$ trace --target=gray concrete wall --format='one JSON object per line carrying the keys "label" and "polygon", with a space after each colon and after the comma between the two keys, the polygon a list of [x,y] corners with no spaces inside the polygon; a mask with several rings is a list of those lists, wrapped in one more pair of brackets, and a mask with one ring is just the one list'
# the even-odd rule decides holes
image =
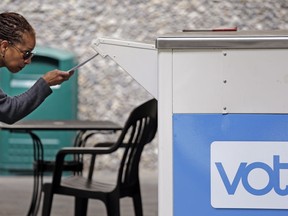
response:
{"label": "gray concrete wall", "polygon": [[[77,54],[80,61],[87,57],[90,44],[95,37],[106,36],[121,39],[145,42],[154,42],[158,35],[173,32],[178,32],[184,29],[195,29],[237,26],[239,30],[257,30],[288,29],[288,0],[189,0],[120,0],[43,0],[0,0],[0,11],[15,11],[24,15],[34,27],[37,33],[37,44],[52,47],[69,50]],[[98,58],[81,69],[79,73],[78,115],[79,119],[112,119],[123,125],[129,113],[133,108],[152,97],[145,90],[111,60]],[[153,169],[157,167],[157,143],[155,142],[145,151],[142,166]],[[107,167],[107,159],[104,159],[102,165]]]}

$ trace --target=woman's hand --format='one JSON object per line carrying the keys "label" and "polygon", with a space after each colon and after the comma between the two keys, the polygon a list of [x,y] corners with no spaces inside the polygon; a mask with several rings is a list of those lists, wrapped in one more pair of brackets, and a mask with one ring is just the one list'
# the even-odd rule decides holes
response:
{"label": "woman's hand", "polygon": [[42,78],[47,82],[47,84],[50,86],[58,85],[64,82],[65,81],[69,80],[69,79],[74,73],[74,71],[70,72],[63,71],[57,70],[47,72]]}

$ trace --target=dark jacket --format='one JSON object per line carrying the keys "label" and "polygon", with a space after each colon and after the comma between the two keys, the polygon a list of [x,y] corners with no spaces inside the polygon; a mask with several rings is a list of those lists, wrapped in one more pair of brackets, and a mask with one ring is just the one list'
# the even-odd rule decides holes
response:
{"label": "dark jacket", "polygon": [[32,87],[25,92],[17,96],[11,97],[9,96],[4,92],[0,89],[0,121],[8,124],[12,124],[28,115],[29,114],[39,106],[52,92],[51,88],[50,87],[45,81],[43,78],[40,78]]}

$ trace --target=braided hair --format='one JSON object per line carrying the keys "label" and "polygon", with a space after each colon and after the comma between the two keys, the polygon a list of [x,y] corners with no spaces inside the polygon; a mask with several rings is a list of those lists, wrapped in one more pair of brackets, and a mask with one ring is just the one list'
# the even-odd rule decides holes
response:
{"label": "braided hair", "polygon": [[22,41],[22,37],[25,32],[27,32],[35,35],[35,32],[33,28],[23,16],[17,13],[13,12],[3,12],[5,13],[0,13],[0,40],[5,40],[9,41],[13,43],[21,43]]}

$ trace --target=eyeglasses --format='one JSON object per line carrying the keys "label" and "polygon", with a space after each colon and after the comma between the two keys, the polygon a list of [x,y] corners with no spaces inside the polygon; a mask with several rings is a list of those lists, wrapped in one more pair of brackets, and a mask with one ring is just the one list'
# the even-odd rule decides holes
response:
{"label": "eyeglasses", "polygon": [[13,42],[9,42],[10,45],[14,47],[17,51],[23,54],[23,60],[27,60],[33,57],[35,53],[34,53],[31,51],[23,51],[12,43]]}

